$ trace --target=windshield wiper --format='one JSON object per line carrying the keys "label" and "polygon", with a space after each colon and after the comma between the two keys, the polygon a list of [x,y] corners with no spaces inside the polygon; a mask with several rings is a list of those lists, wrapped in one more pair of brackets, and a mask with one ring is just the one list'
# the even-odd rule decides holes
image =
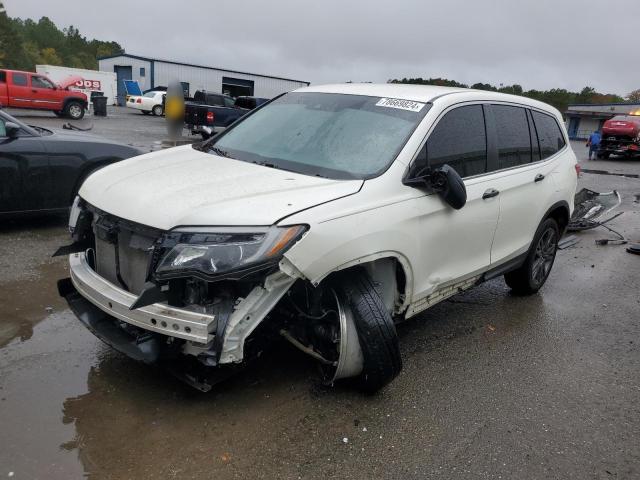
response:
{"label": "windshield wiper", "polygon": [[228,158],[233,158],[228,152],[224,150],[214,146],[211,146],[209,150],[214,153],[220,156],[222,156]]}

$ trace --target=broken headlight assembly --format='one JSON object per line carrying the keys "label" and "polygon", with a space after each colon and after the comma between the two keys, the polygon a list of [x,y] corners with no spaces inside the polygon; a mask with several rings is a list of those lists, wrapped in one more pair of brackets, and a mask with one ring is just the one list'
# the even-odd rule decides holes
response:
{"label": "broken headlight assembly", "polygon": [[189,275],[206,278],[222,276],[235,272],[247,274],[276,264],[287,249],[300,239],[307,229],[305,224],[285,227],[218,227],[191,229],[177,229],[165,236],[162,246],[168,250],[158,262],[155,271],[155,278],[160,279]]}

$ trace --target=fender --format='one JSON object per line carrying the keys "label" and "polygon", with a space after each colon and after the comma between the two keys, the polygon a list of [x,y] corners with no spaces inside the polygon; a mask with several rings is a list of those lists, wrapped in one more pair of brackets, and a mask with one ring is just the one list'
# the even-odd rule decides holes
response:
{"label": "fender", "polygon": [[88,106],[88,101],[85,99],[81,97],[75,96],[69,96],[64,98],[63,103],[63,110],[67,108],[68,103],[72,101],[76,101],[80,102],[85,110]]}

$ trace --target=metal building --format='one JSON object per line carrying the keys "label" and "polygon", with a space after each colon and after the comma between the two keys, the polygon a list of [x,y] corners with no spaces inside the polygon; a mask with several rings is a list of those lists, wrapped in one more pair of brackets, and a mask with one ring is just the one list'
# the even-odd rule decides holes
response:
{"label": "metal building", "polygon": [[196,90],[204,89],[209,91],[226,93],[232,96],[248,95],[266,98],[270,98],[285,92],[309,85],[309,82],[279,77],[229,70],[213,67],[183,63],[167,60],[151,58],[124,53],[117,55],[98,58],[100,72],[115,72],[117,79],[118,103],[124,105],[125,92],[124,87],[124,80],[136,80],[143,91],[160,86],[167,86],[170,81],[177,79],[181,82],[188,96],[192,96]]}
{"label": "metal building", "polygon": [[568,109],[564,113],[567,123],[567,130],[571,139],[585,139],[596,130],[600,130],[605,121],[617,115],[640,115],[640,104],[622,103],[611,103],[607,104],[574,104],[568,105]]}

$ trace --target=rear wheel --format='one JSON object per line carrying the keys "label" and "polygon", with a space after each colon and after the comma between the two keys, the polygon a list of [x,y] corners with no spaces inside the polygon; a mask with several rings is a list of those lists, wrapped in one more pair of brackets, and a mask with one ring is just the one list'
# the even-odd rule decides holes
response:
{"label": "rear wheel", "polygon": [[163,113],[163,109],[162,105],[155,105],[152,109],[152,111],[153,115],[157,116],[161,116]]}
{"label": "rear wheel", "polygon": [[559,228],[557,222],[552,218],[548,218],[539,226],[524,264],[516,270],[509,272],[505,275],[505,281],[514,293],[525,295],[536,293],[544,284],[552,268],[556,255],[559,238]]}
{"label": "rear wheel", "polygon": [[85,113],[84,108],[81,102],[75,101],[71,101],[67,103],[64,111],[64,115],[73,120],[79,120],[83,118]]}

